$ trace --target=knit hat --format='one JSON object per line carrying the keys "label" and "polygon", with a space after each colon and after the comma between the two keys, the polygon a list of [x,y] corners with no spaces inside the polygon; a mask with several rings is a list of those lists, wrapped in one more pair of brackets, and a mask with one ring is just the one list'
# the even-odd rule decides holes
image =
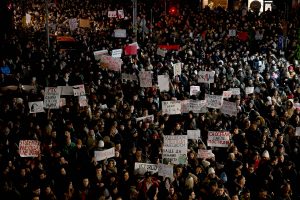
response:
{"label": "knit hat", "polygon": [[214,168],[210,167],[208,170],[208,174],[214,174],[215,172]]}
{"label": "knit hat", "polygon": [[203,160],[202,163],[203,167],[206,168],[210,166],[210,162],[205,160]]}
{"label": "knit hat", "polygon": [[268,151],[266,149],[264,152],[263,150],[262,157],[269,159],[270,157],[270,155]]}

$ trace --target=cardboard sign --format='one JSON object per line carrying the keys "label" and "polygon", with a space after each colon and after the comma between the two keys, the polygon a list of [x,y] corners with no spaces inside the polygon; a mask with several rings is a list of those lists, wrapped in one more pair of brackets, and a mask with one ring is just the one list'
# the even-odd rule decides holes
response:
{"label": "cardboard sign", "polygon": [[100,60],[102,55],[104,55],[108,54],[108,50],[101,50],[93,52],[94,56],[96,61]]}
{"label": "cardboard sign", "polygon": [[152,87],[152,72],[150,71],[142,71],[139,73],[140,87]]}
{"label": "cardboard sign", "polygon": [[158,172],[158,168],[157,164],[142,163],[136,162],[135,161],[134,169],[135,171],[139,169],[141,169],[146,172],[151,172],[153,174]]}
{"label": "cardboard sign", "polygon": [[173,176],[173,167],[172,165],[168,165],[160,163],[158,165],[158,176],[167,177],[172,178]]}
{"label": "cardboard sign", "polygon": [[232,91],[223,91],[223,98],[230,98],[232,95]]}
{"label": "cardboard sign", "polygon": [[236,104],[235,102],[223,101],[223,104],[221,108],[221,112],[224,114],[226,114],[232,116],[237,116],[238,111],[237,108]]}
{"label": "cardboard sign", "polygon": [[35,102],[28,102],[29,110],[30,108],[30,113],[37,113],[44,112],[43,103],[43,101],[37,101]]}
{"label": "cardboard sign", "polygon": [[57,87],[46,87],[45,89],[44,104],[44,108],[53,109],[59,109],[60,97],[61,92],[61,88]]}
{"label": "cardboard sign", "polygon": [[213,147],[228,147],[228,146],[230,143],[230,136],[231,136],[230,132],[224,131],[210,131],[209,130],[208,135],[207,145]]}
{"label": "cardboard sign", "polygon": [[102,54],[100,61],[101,59],[100,64],[102,68],[106,68],[110,70],[119,72],[121,71],[121,67],[123,62],[122,59],[118,58],[115,58],[111,56],[103,55]]}
{"label": "cardboard sign", "polygon": [[231,88],[228,90],[232,91],[232,95],[240,95],[240,88]]}
{"label": "cardboard sign", "polygon": [[19,151],[20,157],[38,157],[40,153],[40,142],[37,140],[20,140],[19,145]]}
{"label": "cardboard sign", "polygon": [[175,63],[173,66],[173,70],[174,76],[178,76],[176,75],[180,76],[182,72],[182,63]]}
{"label": "cardboard sign", "polygon": [[215,156],[212,152],[212,150],[198,149],[198,155],[197,157],[205,160],[207,159],[214,158]]}
{"label": "cardboard sign", "polygon": [[72,86],[73,90],[74,96],[82,96],[86,95],[85,90],[85,88],[83,84],[82,85],[78,85]]}
{"label": "cardboard sign", "polygon": [[206,94],[205,97],[205,99],[207,103],[207,107],[209,108],[220,109],[222,107],[223,103],[223,95],[212,95]]}
{"label": "cardboard sign", "polygon": [[79,27],[84,28],[89,28],[90,26],[90,20],[88,19],[80,19],[79,22]]}
{"label": "cardboard sign", "polygon": [[115,58],[121,58],[123,50],[121,49],[115,49],[113,50],[112,51],[112,57]]}
{"label": "cardboard sign", "polygon": [[198,74],[198,83],[214,83],[214,78],[215,72],[213,71],[199,71]]}
{"label": "cardboard sign", "polygon": [[246,87],[245,90],[246,95],[251,94],[255,93],[254,92],[254,87]]}
{"label": "cardboard sign", "polygon": [[168,92],[170,89],[169,76],[167,75],[158,75],[158,85],[161,92],[165,92],[164,91]]}
{"label": "cardboard sign", "polygon": [[190,86],[190,96],[194,95],[198,95],[200,92],[200,86]]}
{"label": "cardboard sign", "polygon": [[108,11],[108,18],[116,18],[117,16],[117,11]]}
{"label": "cardboard sign", "polygon": [[114,37],[117,38],[126,38],[127,34],[126,36],[126,29],[115,29],[114,32]]}
{"label": "cardboard sign", "polygon": [[201,139],[201,134],[199,129],[195,130],[187,130],[187,135],[188,139],[193,139],[197,140]]}
{"label": "cardboard sign", "polygon": [[166,164],[172,163],[175,164],[186,164],[187,162],[187,150],[188,146],[187,137],[186,135],[165,135],[164,138],[163,150],[162,157],[163,163]]}
{"label": "cardboard sign", "polygon": [[99,161],[107,159],[114,157],[115,157],[115,149],[113,146],[112,148],[101,151],[94,151],[94,153],[96,161]]}
{"label": "cardboard sign", "polygon": [[87,97],[85,96],[79,96],[78,98],[80,99],[78,99],[80,107],[84,107],[88,106],[88,104]]}
{"label": "cardboard sign", "polygon": [[207,108],[207,104],[206,100],[182,100],[181,103],[181,112],[183,113],[187,113],[191,111],[193,111],[193,113],[204,113],[208,112]]}
{"label": "cardboard sign", "polygon": [[172,115],[181,114],[181,102],[179,101],[162,101],[162,112],[163,114],[167,114]]}

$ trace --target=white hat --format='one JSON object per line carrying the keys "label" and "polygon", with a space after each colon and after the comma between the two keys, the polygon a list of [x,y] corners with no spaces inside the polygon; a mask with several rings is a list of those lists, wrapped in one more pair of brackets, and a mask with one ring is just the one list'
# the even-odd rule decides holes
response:
{"label": "white hat", "polygon": [[208,170],[208,174],[214,174],[215,172],[214,168],[210,167]]}
{"label": "white hat", "polygon": [[202,163],[203,167],[206,168],[210,165],[210,162],[205,160],[203,160]]}
{"label": "white hat", "polygon": [[104,146],[104,141],[102,140],[100,140],[98,144],[98,147],[103,148]]}
{"label": "white hat", "polygon": [[268,151],[266,150],[262,153],[262,157],[269,158],[270,158],[270,155]]}

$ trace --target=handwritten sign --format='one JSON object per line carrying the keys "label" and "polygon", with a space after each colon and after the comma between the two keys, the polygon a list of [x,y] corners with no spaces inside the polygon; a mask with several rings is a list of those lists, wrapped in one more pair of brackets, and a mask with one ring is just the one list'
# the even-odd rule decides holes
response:
{"label": "handwritten sign", "polygon": [[113,50],[112,51],[112,57],[115,58],[120,58],[122,55],[122,51],[124,50],[120,49],[115,49]]}
{"label": "handwritten sign", "polygon": [[195,130],[187,130],[187,135],[188,139],[193,139],[197,140],[201,139],[201,134],[199,129]]}
{"label": "handwritten sign", "polygon": [[173,66],[173,70],[174,76],[178,76],[176,75],[180,76],[182,72],[182,63],[175,63]]}
{"label": "handwritten sign", "polygon": [[152,72],[150,71],[141,71],[139,74],[140,83],[140,87],[152,87]]}
{"label": "handwritten sign", "polygon": [[232,95],[232,91],[223,91],[223,98],[230,98]]}
{"label": "handwritten sign", "polygon": [[225,114],[232,116],[237,116],[238,111],[237,108],[236,104],[235,102],[223,101],[223,104],[220,110],[221,110],[222,113]]}
{"label": "handwritten sign", "polygon": [[200,86],[190,86],[190,93],[191,97],[193,95],[198,95],[200,92]]}
{"label": "handwritten sign", "polygon": [[100,60],[102,55],[104,55],[108,54],[108,50],[98,50],[100,51],[95,51],[93,52],[95,60],[97,61]]}
{"label": "handwritten sign", "polygon": [[211,95],[207,94],[205,95],[205,99],[207,102],[207,107],[209,108],[220,109],[222,107],[223,103],[223,96],[221,95]]}
{"label": "handwritten sign", "polygon": [[61,92],[61,88],[57,87],[46,87],[45,89],[44,104],[44,108],[53,109],[59,109],[60,97]]}
{"label": "handwritten sign", "polygon": [[163,151],[162,155],[163,163],[166,164],[172,163],[175,164],[186,164],[187,162],[187,147],[188,149],[187,142],[187,136],[185,135],[165,135],[164,138]]}
{"label": "handwritten sign", "polygon": [[84,107],[88,106],[88,104],[87,97],[85,96],[79,96],[78,98],[80,99],[78,99],[80,107]]}
{"label": "handwritten sign", "polygon": [[228,90],[232,91],[232,95],[240,95],[240,88],[231,88]]}
{"label": "handwritten sign", "polygon": [[115,149],[114,147],[112,148],[101,151],[94,151],[94,153],[96,161],[99,161],[107,159],[114,157],[115,157]]}
{"label": "handwritten sign", "polygon": [[167,177],[172,178],[173,176],[173,167],[172,165],[168,165],[160,163],[158,163],[158,176]]}
{"label": "handwritten sign", "polygon": [[117,38],[126,38],[126,29],[115,29],[114,32],[114,37]]}
{"label": "handwritten sign", "polygon": [[255,93],[254,92],[254,87],[246,87],[245,90],[246,95],[251,94]]}
{"label": "handwritten sign", "polygon": [[146,172],[151,172],[153,174],[158,172],[158,168],[157,164],[142,163],[136,162],[135,161],[134,169],[135,171],[139,169],[141,169],[145,171]]}
{"label": "handwritten sign", "polygon": [[204,159],[208,159],[216,157],[215,156],[212,152],[212,150],[198,149],[198,158]]}
{"label": "handwritten sign", "polygon": [[228,146],[230,143],[230,132],[224,131],[209,131],[208,133],[208,137],[207,144],[208,146],[217,147],[228,147]]}
{"label": "handwritten sign", "polygon": [[83,84],[81,85],[76,85],[72,86],[73,90],[74,96],[82,96],[86,95],[85,90],[85,88]]}
{"label": "handwritten sign", "polygon": [[169,83],[169,76],[167,75],[158,75],[158,85],[161,92],[167,91],[168,92],[170,88]]}
{"label": "handwritten sign", "polygon": [[75,18],[71,18],[73,19],[69,19],[69,27],[71,31],[73,31],[77,29],[78,27],[77,19]]}
{"label": "handwritten sign", "polygon": [[102,68],[106,68],[111,70],[113,71],[117,71],[117,72],[121,71],[121,66],[123,62],[122,59],[118,58],[114,58],[111,56],[103,55],[101,56],[101,60],[100,64]]}
{"label": "handwritten sign", "polygon": [[84,28],[89,28],[90,26],[90,20],[88,19],[80,19],[79,22],[79,27]]}
{"label": "handwritten sign", "polygon": [[108,11],[108,18],[117,18],[117,11]]}
{"label": "handwritten sign", "polygon": [[211,71],[199,71],[198,74],[198,83],[214,83],[214,78],[215,72]]}
{"label": "handwritten sign", "polygon": [[36,101],[34,102],[28,102],[29,110],[30,108],[30,113],[37,113],[44,112],[43,103],[43,101]]}
{"label": "handwritten sign", "polygon": [[162,112],[163,114],[167,114],[172,115],[181,114],[181,102],[179,101],[162,101]]}
{"label": "handwritten sign", "polygon": [[182,100],[181,103],[181,112],[184,113],[188,113],[189,111],[193,111],[193,113],[206,113],[208,111],[207,108],[207,104],[206,100],[193,100],[189,99],[191,100]]}
{"label": "handwritten sign", "polygon": [[145,122],[153,123],[154,121],[154,115],[147,115],[147,116],[136,118],[136,122],[142,121]]}
{"label": "handwritten sign", "polygon": [[40,142],[37,140],[20,140],[19,145],[19,153],[21,157],[38,157],[40,153]]}

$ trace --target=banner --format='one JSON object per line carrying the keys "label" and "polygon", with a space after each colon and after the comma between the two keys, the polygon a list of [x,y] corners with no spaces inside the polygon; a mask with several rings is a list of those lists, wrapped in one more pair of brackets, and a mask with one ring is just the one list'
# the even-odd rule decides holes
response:
{"label": "banner", "polygon": [[147,116],[136,118],[136,122],[142,121],[145,122],[153,123],[154,121],[154,115],[149,115]]}
{"label": "banner", "polygon": [[162,112],[163,114],[167,114],[172,115],[181,114],[181,102],[179,101],[162,101]]}
{"label": "banner", "polygon": [[117,13],[119,19],[123,19],[125,17],[124,10],[118,10]]}
{"label": "banner", "polygon": [[194,95],[198,95],[200,92],[200,86],[190,86],[190,96]]}
{"label": "banner", "polygon": [[215,72],[213,71],[199,71],[198,74],[198,83],[214,83],[214,78]]}
{"label": "banner", "polygon": [[136,74],[132,74],[122,73],[121,76],[122,80],[139,81],[138,80],[138,78]]}
{"label": "banner", "polygon": [[78,27],[77,19],[75,18],[71,19],[69,19],[69,27],[71,31],[73,31],[77,29]]}
{"label": "banner", "polygon": [[125,47],[124,51],[126,56],[131,55],[136,55],[137,53],[138,46],[136,45],[129,45],[125,46]]}
{"label": "banner", "polygon": [[78,99],[80,107],[87,107],[88,105],[87,97],[85,96],[79,96]]}
{"label": "banner", "polygon": [[212,150],[198,149],[198,155],[197,157],[205,160],[207,159],[214,158],[215,156],[212,152]]}
{"label": "banner", "polygon": [[19,145],[19,151],[20,157],[38,157],[40,153],[40,142],[37,140],[20,140]]}
{"label": "banner", "polygon": [[141,169],[146,172],[151,172],[151,174],[157,173],[158,172],[158,168],[157,164],[142,163],[136,162],[135,161],[134,169],[135,171],[139,169]]}
{"label": "banner", "polygon": [[140,87],[152,87],[152,72],[150,71],[142,71],[139,73]]}
{"label": "banner", "polygon": [[220,110],[221,110],[222,113],[225,114],[232,116],[237,116],[238,111],[237,108],[236,104],[235,102],[223,101],[223,104]]}
{"label": "banner", "polygon": [[187,150],[188,146],[187,137],[186,135],[165,135],[164,138],[163,151],[162,156],[162,160],[164,164],[170,164],[168,163],[179,164],[187,164]]}
{"label": "banner", "polygon": [[108,11],[108,18],[117,18],[117,11]]}
{"label": "banner", "polygon": [[199,129],[195,130],[187,130],[187,138],[190,139],[200,140],[201,138],[201,134]]}
{"label": "banner", "polygon": [[212,95],[206,94],[205,97],[205,99],[207,103],[207,107],[209,108],[220,109],[222,107],[223,103],[223,96],[221,95]]}
{"label": "banner", "polygon": [[164,92],[164,91],[168,92],[170,88],[169,77],[169,75],[158,75],[158,84],[160,91],[160,92]]}
{"label": "banner", "polygon": [[43,103],[43,101],[36,101],[34,102],[28,102],[29,110],[30,108],[30,113],[37,113],[44,112]]}
{"label": "banner", "polygon": [[166,50],[173,50],[177,51],[180,50],[180,45],[158,45],[158,48]]}
{"label": "banner", "polygon": [[120,72],[121,70],[121,66],[123,62],[122,59],[118,58],[113,58],[112,56],[102,55],[100,60],[101,60],[100,62],[100,66],[103,68],[107,68],[113,71],[115,71]]}
{"label": "banner", "polygon": [[209,131],[208,134],[207,146],[216,147],[228,147],[228,146],[230,143],[230,136],[231,136],[230,132],[224,131]]}
{"label": "banner", "polygon": [[114,157],[115,157],[115,149],[113,146],[112,148],[101,151],[94,151],[94,153],[96,161],[99,161],[107,159]]}
{"label": "banner", "polygon": [[81,85],[76,85],[72,86],[73,90],[74,96],[82,96],[86,95],[85,90],[85,88],[83,84]]}
{"label": "banner", "polygon": [[80,19],[79,22],[79,27],[84,28],[89,28],[90,26],[90,20],[88,19]]}
{"label": "banner", "polygon": [[223,98],[230,98],[232,95],[232,91],[223,91]]}
{"label": "banner", "polygon": [[174,76],[178,76],[176,75],[180,76],[182,72],[182,63],[175,63],[173,66],[173,70]]}
{"label": "banner", "polygon": [[172,165],[168,165],[160,163],[158,163],[158,176],[167,177],[172,178],[173,176],[173,167]]}
{"label": "banner", "polygon": [[114,58],[121,58],[122,54],[122,51],[124,50],[120,49],[116,49],[112,50],[112,55],[110,55]]}
{"label": "banner", "polygon": [[45,89],[44,104],[44,108],[53,109],[59,109],[60,97],[61,92],[61,88],[57,87],[46,87]]}
{"label": "banner", "polygon": [[240,95],[240,88],[231,88],[228,90],[232,91],[232,95]]}
{"label": "banner", "polygon": [[126,29],[115,29],[114,32],[114,37],[117,38],[126,38]]}
{"label": "banner", "polygon": [[246,87],[245,90],[246,95],[251,94],[255,93],[254,92],[254,87]]}
{"label": "banner", "polygon": [[101,50],[93,52],[94,56],[96,61],[100,60],[102,55],[108,54],[108,50]]}

